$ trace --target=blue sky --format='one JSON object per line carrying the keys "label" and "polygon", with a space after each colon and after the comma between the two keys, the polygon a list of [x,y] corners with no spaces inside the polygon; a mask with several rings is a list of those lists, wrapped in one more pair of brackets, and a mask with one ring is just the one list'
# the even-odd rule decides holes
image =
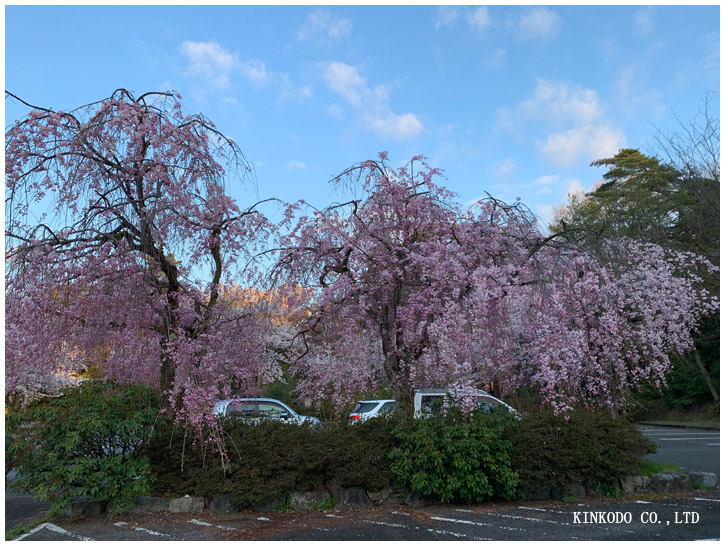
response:
{"label": "blue sky", "polygon": [[[65,110],[104,98],[120,86],[138,93],[172,89],[180,93],[187,113],[203,113],[238,143],[248,159],[255,164],[259,198],[276,197],[289,201],[303,199],[320,208],[337,199],[327,180],[347,167],[386,151],[396,166],[419,154],[427,156],[431,165],[445,170],[443,183],[466,205],[488,193],[510,203],[518,197],[545,221],[572,189],[590,190],[604,172],[589,165],[593,160],[614,155],[623,146],[649,150],[656,131],[676,128],[675,115],[688,122],[696,116],[706,92],[714,92],[719,114],[720,66],[720,5],[690,6],[342,6],[70,6],[5,6],[5,88],[33,104]],[[5,126],[26,113],[21,104],[5,99]],[[242,207],[257,198],[250,190],[234,193]]]}

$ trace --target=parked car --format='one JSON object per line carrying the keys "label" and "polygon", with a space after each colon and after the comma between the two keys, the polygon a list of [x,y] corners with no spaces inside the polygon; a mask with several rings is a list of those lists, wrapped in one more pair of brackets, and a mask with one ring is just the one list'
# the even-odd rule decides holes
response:
{"label": "parked car", "polygon": [[293,424],[300,424],[308,423],[315,426],[320,426],[320,420],[314,417],[300,415],[279,400],[267,398],[236,398],[218,401],[214,406],[213,414],[218,417],[239,418],[251,422],[258,422],[262,420],[273,420]]}
{"label": "parked car", "polygon": [[[442,400],[448,395],[454,395],[456,390],[450,389],[432,388],[416,390],[414,396],[414,417],[417,418],[428,416],[432,413],[432,405],[437,400]],[[514,408],[497,398],[482,390],[477,390],[475,397],[478,409],[484,413],[493,413],[498,408],[503,408],[519,418],[519,413]]]}
{"label": "parked car", "polygon": [[357,406],[350,415],[350,423],[362,422],[368,419],[391,413],[396,410],[396,401],[392,399],[384,399],[380,400],[366,400],[358,401]]}

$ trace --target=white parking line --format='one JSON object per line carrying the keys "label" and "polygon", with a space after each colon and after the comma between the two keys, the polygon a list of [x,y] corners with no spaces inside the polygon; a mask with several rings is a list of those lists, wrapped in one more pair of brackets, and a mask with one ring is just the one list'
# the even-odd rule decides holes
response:
{"label": "white parking line", "polygon": [[660,430],[647,429],[639,431],[650,435],[665,435],[669,434],[696,435],[712,435],[716,436],[721,433],[713,431],[713,432],[690,430],[692,431],[680,430],[676,431],[670,430]]}
{"label": "white parking line", "polygon": [[359,520],[363,522],[393,527],[400,528],[407,528],[408,526],[403,524],[399,524],[386,522],[370,520]]}
{"label": "white parking line", "polygon": [[[437,534],[453,536],[457,538],[469,538],[466,534],[449,531],[438,529],[432,529],[432,528],[427,531]],[[476,537],[472,537],[468,540],[492,540],[486,538]]]}
{"label": "white parking line", "polygon": [[125,522],[119,522],[112,524],[115,526],[122,527],[129,526],[132,530],[142,532],[149,534],[153,536],[159,536],[168,537],[172,539],[176,540],[174,536],[163,533],[144,528],[140,527],[135,527]]}
{"label": "white parking line", "polygon": [[680,437],[676,438],[660,438],[658,439],[662,441],[679,440],[685,441],[698,440],[711,440],[714,438],[706,437],[708,438],[702,437],[697,438],[687,437]]}
{"label": "white parking line", "polygon": [[209,527],[214,527],[223,530],[237,530],[236,528],[217,525],[195,519],[192,519],[187,522],[197,525]]}
{"label": "white parking line", "polygon": [[485,513],[485,515],[495,516],[497,517],[515,519],[527,521],[538,522],[545,522],[555,524],[568,526],[570,524],[566,522],[562,522],[537,518],[535,518],[505,514],[489,513]]}
{"label": "white parking line", "polygon": [[720,501],[720,499],[716,499],[700,498],[695,498],[692,500],[701,501],[711,502],[715,502],[719,503]]}
{"label": "white parking line", "polygon": [[38,526],[31,530],[27,533],[16,538],[15,541],[23,540],[26,538],[43,529],[58,533],[62,535],[71,537],[79,540],[86,541],[93,541],[94,539],[80,535],[75,534],[68,531],[62,528],[51,523],[45,523]]}
{"label": "white parking line", "polygon": [[[558,510],[544,509],[531,507],[519,506],[518,509],[523,510],[530,510],[534,511],[547,512],[563,514],[568,514],[571,512],[567,512]],[[579,505],[577,506],[581,506],[583,505]]]}
{"label": "white parking line", "polygon": [[[460,520],[452,518],[437,517],[431,516],[431,520],[441,521],[471,525],[490,527],[498,527],[498,525],[490,523],[478,522],[467,520]],[[523,529],[517,528],[504,527],[500,527],[501,529],[515,531],[524,531]]]}

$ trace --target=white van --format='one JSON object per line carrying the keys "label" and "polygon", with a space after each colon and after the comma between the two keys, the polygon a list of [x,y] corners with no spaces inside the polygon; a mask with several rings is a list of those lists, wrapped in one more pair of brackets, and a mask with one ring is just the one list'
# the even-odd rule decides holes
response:
{"label": "white van", "polygon": [[[414,418],[426,417],[432,413],[432,404],[437,400],[443,400],[446,396],[456,394],[454,389],[430,388],[416,390],[414,396]],[[491,413],[499,406],[506,408],[506,410],[518,417],[518,412],[513,408],[499,399],[482,390],[476,390],[475,398],[479,409],[485,413]]]}

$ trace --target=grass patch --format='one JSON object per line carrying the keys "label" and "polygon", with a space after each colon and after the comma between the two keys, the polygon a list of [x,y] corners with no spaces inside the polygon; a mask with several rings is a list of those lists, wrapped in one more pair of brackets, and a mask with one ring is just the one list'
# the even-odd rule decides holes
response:
{"label": "grass patch", "polygon": [[42,523],[45,523],[50,518],[50,513],[43,515],[34,519],[33,521],[19,524],[5,533],[5,540],[10,541],[22,535],[27,533]]}
{"label": "grass patch", "polygon": [[640,473],[650,478],[654,475],[659,473],[666,472],[676,472],[680,470],[680,466],[674,465],[666,464],[646,459],[644,459]]}

